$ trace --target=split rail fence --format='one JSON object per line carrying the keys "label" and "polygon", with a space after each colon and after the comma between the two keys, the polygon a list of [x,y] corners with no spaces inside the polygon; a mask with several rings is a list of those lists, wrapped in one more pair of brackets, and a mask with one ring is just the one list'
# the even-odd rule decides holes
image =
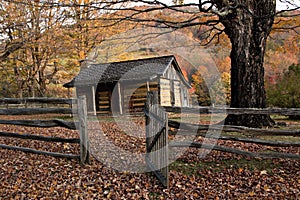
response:
{"label": "split rail fence", "polygon": [[[42,151],[35,149],[16,146],[11,146],[3,144],[0,144],[0,148],[3,148],[13,150],[17,150],[32,153],[47,155],[56,157],[71,158],[79,159],[81,164],[90,163],[89,146],[89,142],[87,128],[87,115],[86,96],[81,96],[77,99],[53,98],[4,98],[0,99],[0,103],[1,107],[0,111],[0,115],[25,115],[48,114],[71,114],[78,113],[78,121],[76,122],[57,119],[51,120],[0,120],[0,124],[35,127],[44,128],[61,127],[73,130],[79,129],[79,138],[67,138],[53,137],[30,134],[13,133],[0,131],[0,137],[8,137],[49,142],[72,143],[76,143],[80,145],[80,155],[70,154],[66,154],[55,152]],[[77,109],[73,109],[72,106],[77,104]]]}
{"label": "split rail fence", "polygon": [[[145,107],[146,125],[146,147],[147,151],[146,156],[146,163],[147,165],[165,187],[169,187],[169,158],[172,147],[185,147],[200,148],[238,154],[251,157],[270,158],[300,159],[300,155],[298,154],[274,152],[254,152],[246,151],[234,148],[217,145],[213,145],[196,142],[189,142],[168,140],[168,136],[172,135],[201,136],[207,138],[222,140],[228,140],[248,143],[252,143],[269,146],[282,147],[300,147],[300,142],[288,142],[273,140],[264,140],[253,137],[255,136],[264,136],[268,135],[273,136],[289,136],[300,137],[300,130],[281,130],[267,129],[251,128],[239,126],[195,124],[178,122],[173,120],[168,119],[168,112],[177,113],[211,114],[221,113],[222,114],[265,114],[269,115],[273,114],[282,115],[291,115],[296,116],[300,115],[300,109],[278,109],[272,108],[262,109],[246,108],[248,109],[236,108],[225,108],[203,107],[184,108],[178,107],[161,107],[157,105],[158,100],[157,93],[148,93],[147,100]],[[208,130],[227,132],[237,132],[251,135],[251,138],[206,134]],[[176,129],[174,131],[168,130],[170,128]]]}

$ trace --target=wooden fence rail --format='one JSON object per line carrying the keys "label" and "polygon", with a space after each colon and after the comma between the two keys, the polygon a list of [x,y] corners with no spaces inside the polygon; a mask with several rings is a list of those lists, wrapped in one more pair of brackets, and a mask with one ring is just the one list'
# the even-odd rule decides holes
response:
{"label": "wooden fence rail", "polygon": [[[205,107],[194,107],[190,108],[174,107],[157,107],[157,95],[155,92],[147,95],[147,102],[145,106],[146,124],[147,149],[146,162],[149,162],[149,153],[151,153],[152,147],[157,144],[155,151],[158,153],[153,153],[150,160],[156,163],[162,162],[165,163],[169,163],[169,158],[168,149],[174,147],[185,147],[200,148],[238,154],[251,157],[270,158],[277,158],[300,159],[300,155],[298,154],[273,152],[252,152],[224,146],[206,144],[190,141],[192,142],[175,141],[169,140],[167,135],[198,136],[221,140],[228,140],[247,143],[252,143],[269,146],[282,147],[300,147],[300,142],[290,142],[265,140],[253,138],[255,136],[287,136],[300,137],[300,130],[285,130],[267,129],[251,128],[239,126],[218,125],[218,124],[213,125],[184,123],[168,119],[168,114],[160,114],[165,112],[174,113],[182,113],[186,114],[190,113],[197,114],[234,114],[238,115],[243,114],[258,114],[294,116],[300,116],[300,109],[296,108],[268,108],[264,109],[246,108],[227,108]],[[165,187],[168,187],[168,180],[169,176],[168,168],[164,168],[163,176],[158,164],[152,166],[154,173]],[[227,132],[238,132],[252,137],[222,136],[216,136],[212,134],[206,134],[208,130]],[[163,134],[166,139],[163,144],[157,139]],[[167,121],[167,125],[163,126]],[[153,108],[158,109],[153,111]],[[157,173],[158,170],[161,173]]]}
{"label": "wooden fence rail", "polygon": [[0,104],[22,104],[33,103],[37,103],[44,104],[42,103],[51,104],[66,104],[71,105],[77,103],[77,99],[73,98],[56,98],[38,97],[31,97],[27,98],[0,98]]}
{"label": "wooden fence rail", "polygon": [[26,134],[22,133],[22,134],[17,133],[5,132],[0,132],[0,136],[3,137],[11,137],[25,139],[36,140],[49,142],[53,142],[70,143],[78,143],[79,145],[80,141],[79,138],[65,138],[55,137],[43,136],[30,134]]}
{"label": "wooden fence rail", "polygon": [[69,158],[74,159],[72,158],[79,159],[80,157],[79,155],[69,154],[57,153],[55,152],[41,151],[29,148],[22,147],[16,146],[12,146],[1,144],[0,143],[0,148],[2,148],[12,150],[17,150],[29,153],[33,153],[37,154],[53,156],[54,157]]}
{"label": "wooden fence rail", "polygon": [[169,120],[168,123],[169,127],[178,129],[179,128],[182,130],[197,130],[197,132],[201,132],[209,130],[213,130],[227,132],[236,132],[243,133],[249,135],[255,136],[259,135],[270,136],[268,135],[275,136],[289,136],[300,137],[300,130],[280,130],[268,129],[252,128],[241,126],[220,125],[210,125],[202,124],[202,125],[179,122],[173,120]]}
{"label": "wooden fence rail", "polygon": [[223,152],[232,153],[246,156],[258,158],[280,158],[291,159],[295,159],[299,160],[300,159],[300,155],[296,154],[284,153],[270,152],[272,153],[257,152],[253,152],[240,150],[235,148],[226,147],[217,145],[213,145],[205,144],[195,142],[189,143],[191,142],[172,142],[168,145],[171,147],[183,147],[202,148],[211,150],[215,150]]}
{"label": "wooden fence rail", "polygon": [[23,126],[36,127],[44,128],[59,127],[67,128],[69,129],[76,130],[76,126],[79,123],[65,121],[63,120],[55,119],[53,120],[0,120],[0,124],[6,124]]}
{"label": "wooden fence rail", "polygon": [[249,138],[229,136],[221,136],[207,135],[206,132],[199,132],[195,134],[190,131],[180,130],[180,132],[169,130],[169,135],[173,135],[190,136],[199,136],[213,139],[224,140],[228,140],[241,142],[248,143],[252,143],[270,146],[281,147],[300,147],[300,143],[294,142],[275,141],[265,140],[253,138]]}
{"label": "wooden fence rail", "polygon": [[206,107],[196,106],[194,107],[164,107],[164,108],[166,112],[180,113],[184,113],[205,114],[233,114],[237,115],[246,114],[260,115],[262,114],[271,115],[273,114],[291,116],[300,116],[300,108],[260,108],[262,109],[256,108],[242,108],[214,107]]}
{"label": "wooden fence rail", "polygon": [[[79,127],[79,138],[68,138],[52,137],[29,134],[24,134],[4,132],[0,132],[0,137],[10,137],[23,139],[36,140],[48,142],[72,143],[76,143],[80,144],[80,155],[68,154],[59,153],[53,152],[42,151],[34,149],[16,146],[11,146],[3,144],[0,144],[0,148],[4,148],[14,150],[18,150],[26,152],[53,156],[57,157],[72,158],[78,158],[82,164],[90,162],[89,153],[89,143],[87,129],[84,127],[87,127],[86,96],[82,96],[77,99],[34,98],[12,99],[0,99],[0,103],[13,103],[20,104],[25,102],[34,103],[62,104],[74,105],[71,103],[77,103],[77,107],[79,122],[73,122],[56,119],[52,120],[0,120],[0,124],[36,127],[44,128],[59,127],[75,130]],[[11,109],[0,109],[0,115],[22,115],[45,114],[74,114],[75,109],[67,108],[17,108]]]}
{"label": "wooden fence rail", "polygon": [[70,108],[12,108],[8,109],[0,109],[0,115],[28,115],[45,114],[72,114],[74,111]]}

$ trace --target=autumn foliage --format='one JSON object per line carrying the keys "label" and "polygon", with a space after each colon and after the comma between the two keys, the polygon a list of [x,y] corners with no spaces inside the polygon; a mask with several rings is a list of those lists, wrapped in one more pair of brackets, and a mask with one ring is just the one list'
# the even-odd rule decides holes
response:
{"label": "autumn foliage", "polygon": [[300,106],[300,89],[299,91],[300,85],[299,81],[300,79],[300,64],[296,65],[297,64],[292,64],[294,65],[289,66],[288,70],[283,72],[283,74],[279,77],[277,79],[275,83],[273,82],[269,83],[269,87],[267,88],[268,100],[269,105],[272,106],[290,108],[299,108]]}
{"label": "autumn foliage", "polygon": [[[135,10],[122,10],[115,13],[107,11],[100,12],[95,8],[87,6],[92,2],[101,5],[101,1],[72,1],[73,5],[83,5],[81,6],[64,6],[57,4],[50,6],[45,2],[39,1],[31,1],[17,2],[1,1],[1,25],[0,30],[3,36],[0,41],[1,47],[0,55],[2,68],[0,93],[1,97],[44,96],[66,96],[67,91],[61,88],[62,84],[67,82],[79,72],[80,60],[87,58],[90,51],[108,37],[131,29],[135,27],[155,26],[157,20],[174,21],[178,23],[190,15],[186,13],[177,13],[167,9],[162,12],[158,10],[151,12],[141,12],[136,17],[146,20],[138,23],[122,20],[122,18],[132,16]],[[291,64],[296,63],[299,56],[299,34],[282,28],[297,25],[300,15],[292,18],[283,16],[277,18],[274,25],[274,29],[268,41],[265,61],[266,77],[277,77],[276,74],[288,68]],[[211,30],[205,24],[181,29],[180,31],[190,38],[197,38],[200,43],[212,42],[206,47],[210,48],[216,64],[223,78],[230,71],[230,41],[224,33],[215,38],[205,37]],[[190,83],[194,85],[198,96],[199,104],[208,105],[210,101],[208,91],[202,84],[201,78],[194,71],[186,70]],[[199,17],[197,13],[198,23],[217,19],[204,15]],[[205,73],[205,69],[210,66],[195,66],[197,71],[202,69],[201,73]],[[135,55],[124,55],[120,59],[133,59]],[[137,6],[136,10],[145,10],[148,6]],[[222,84],[227,85],[228,79]],[[216,28],[222,29],[220,24]],[[66,5],[71,2],[67,1]],[[226,101],[228,104],[228,96]]]}

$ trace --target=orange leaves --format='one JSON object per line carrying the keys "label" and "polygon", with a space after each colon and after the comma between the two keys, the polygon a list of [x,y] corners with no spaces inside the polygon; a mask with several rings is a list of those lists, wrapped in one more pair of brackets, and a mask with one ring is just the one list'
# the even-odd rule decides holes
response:
{"label": "orange leaves", "polygon": [[251,197],[252,197],[256,194],[254,193],[256,192],[252,191],[247,194]]}
{"label": "orange leaves", "polygon": [[245,170],[243,168],[239,168],[238,171],[240,173],[241,173]]}
{"label": "orange leaves", "polygon": [[[69,160],[8,150],[0,149],[0,198],[23,199],[118,199],[144,199],[148,200],[157,199],[246,199],[282,199],[286,198],[297,199],[296,195],[300,193],[300,161],[288,160],[267,160],[245,159],[239,156],[226,153],[213,151],[203,159],[198,156],[199,150],[190,149],[180,157],[180,160],[170,166],[170,188],[165,190],[151,173],[133,173],[117,171],[109,168],[93,158],[91,165],[81,166],[77,160]],[[130,143],[132,137],[125,136],[111,121],[107,120],[103,125],[110,140],[123,147],[125,143]],[[45,129],[37,129],[27,128],[26,132],[30,130],[41,134],[50,135],[69,136],[75,133],[65,131],[58,129],[52,132]],[[143,140],[134,140],[136,151],[143,149]],[[261,146],[252,144],[251,146],[258,150],[264,150]],[[15,142],[0,138],[0,142]],[[249,148],[241,143],[239,148]],[[232,142],[227,141],[226,145],[233,146]],[[48,148],[57,148],[54,144]],[[140,117],[140,124],[144,123]],[[294,152],[298,148],[289,150]]]}
{"label": "orange leaves", "polygon": [[216,64],[218,68],[218,69],[221,73],[225,72],[229,73],[230,72],[231,64],[231,60],[229,56],[225,56],[227,57],[219,59],[216,60]]}

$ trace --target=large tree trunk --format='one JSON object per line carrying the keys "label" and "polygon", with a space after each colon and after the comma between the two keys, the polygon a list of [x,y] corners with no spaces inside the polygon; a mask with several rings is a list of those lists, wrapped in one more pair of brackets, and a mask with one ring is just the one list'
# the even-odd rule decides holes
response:
{"label": "large tree trunk", "polygon": [[[232,43],[231,60],[231,107],[242,108],[266,108],[266,96],[264,86],[264,69],[263,64],[267,38],[273,25],[275,10],[275,0],[262,0],[256,1],[252,0],[236,0],[236,2],[241,1],[240,4],[245,6],[237,7],[233,13],[225,16],[221,20],[225,27],[225,31]],[[251,127],[271,126],[275,123],[268,115],[228,115],[225,121],[226,124],[237,125],[241,125]]]}

